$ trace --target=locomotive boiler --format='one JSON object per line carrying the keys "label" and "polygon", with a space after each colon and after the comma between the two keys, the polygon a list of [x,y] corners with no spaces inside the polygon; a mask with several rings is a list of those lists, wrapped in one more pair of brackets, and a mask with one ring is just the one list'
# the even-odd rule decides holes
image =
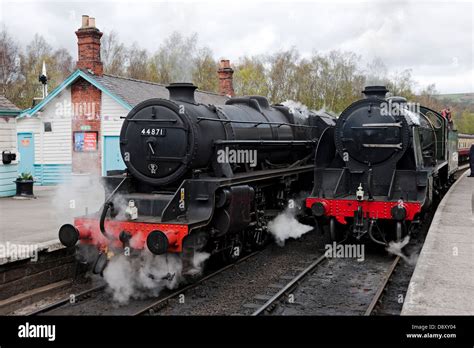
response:
{"label": "locomotive boiler", "polygon": [[94,245],[100,251],[93,270],[98,274],[105,268],[107,256],[124,248],[136,251],[147,249],[154,254],[180,253],[185,270],[189,266],[196,251],[218,254],[228,261],[238,258],[244,251],[261,246],[267,239],[266,223],[283,209],[289,199],[301,192],[311,190],[314,166],[314,152],[318,139],[325,129],[334,125],[334,119],[311,112],[306,113],[280,105],[270,105],[266,98],[259,96],[232,98],[223,105],[208,105],[197,103],[194,98],[195,86],[186,82],[168,85],[169,99],[149,99],[135,106],[125,118],[120,135],[120,150],[127,169],[122,173],[109,173],[103,180],[108,196],[100,212],[75,218],[74,225],[62,225],[58,236],[64,245],[70,247],[78,243]]}
{"label": "locomotive boiler", "polygon": [[377,243],[386,245],[389,240],[400,240],[419,225],[421,216],[443,189],[447,188],[457,167],[456,132],[448,127],[447,121],[438,113],[418,104],[408,103],[406,99],[399,97],[386,97],[387,89],[382,86],[369,86],[363,91],[365,98],[355,102],[345,109],[338,119],[335,127],[327,130],[321,138],[316,153],[315,183],[311,196],[307,198],[306,205],[323,228],[329,231],[332,240],[339,241],[352,237],[359,240],[368,238]]}

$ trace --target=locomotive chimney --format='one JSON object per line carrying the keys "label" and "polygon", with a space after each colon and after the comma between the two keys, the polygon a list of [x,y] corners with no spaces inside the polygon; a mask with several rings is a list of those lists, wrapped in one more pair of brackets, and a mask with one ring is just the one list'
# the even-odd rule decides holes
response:
{"label": "locomotive chimney", "polygon": [[166,87],[169,92],[169,98],[173,100],[181,101],[189,103],[196,103],[194,96],[195,90],[198,88],[194,84],[190,83],[172,83]]}
{"label": "locomotive chimney", "polygon": [[95,25],[95,18],[83,15],[81,28],[76,31],[76,35],[78,39],[78,60],[76,65],[78,69],[83,69],[91,71],[94,74],[100,76],[103,74],[103,65],[100,54],[100,40],[103,34]]}
{"label": "locomotive chimney", "polygon": [[223,59],[220,63],[218,71],[219,83],[219,94],[231,97],[235,95],[233,87],[233,75],[234,71],[230,65],[230,61]]}
{"label": "locomotive chimney", "polygon": [[381,98],[385,98],[387,92],[389,92],[387,88],[384,86],[366,86],[364,90],[362,92],[365,96],[367,98],[374,97]]}

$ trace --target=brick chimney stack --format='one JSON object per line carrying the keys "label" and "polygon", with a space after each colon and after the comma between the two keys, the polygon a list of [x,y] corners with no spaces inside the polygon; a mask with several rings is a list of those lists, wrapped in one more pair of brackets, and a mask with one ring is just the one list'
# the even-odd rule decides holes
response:
{"label": "brick chimney stack", "polygon": [[234,70],[231,68],[229,60],[222,59],[220,63],[218,71],[219,83],[219,94],[231,97],[235,96],[233,85],[233,76]]}
{"label": "brick chimney stack", "polygon": [[100,54],[100,40],[103,34],[95,25],[95,18],[84,15],[82,17],[82,26],[75,32],[78,39],[78,55],[77,68],[89,70],[95,74],[101,76],[103,73],[103,65]]}

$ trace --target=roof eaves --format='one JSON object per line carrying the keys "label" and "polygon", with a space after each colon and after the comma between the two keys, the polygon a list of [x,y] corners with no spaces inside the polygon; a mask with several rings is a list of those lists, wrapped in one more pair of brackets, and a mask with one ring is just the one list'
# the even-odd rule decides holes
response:
{"label": "roof eaves", "polygon": [[63,90],[71,84],[78,78],[81,77],[108,95],[117,102],[128,110],[132,110],[132,106],[116,95],[106,88],[93,78],[93,76],[86,73],[79,69],[74,72],[65,80],[57,87],[44,99],[42,101],[32,108],[24,110],[19,117],[31,117],[33,116],[53,99]]}

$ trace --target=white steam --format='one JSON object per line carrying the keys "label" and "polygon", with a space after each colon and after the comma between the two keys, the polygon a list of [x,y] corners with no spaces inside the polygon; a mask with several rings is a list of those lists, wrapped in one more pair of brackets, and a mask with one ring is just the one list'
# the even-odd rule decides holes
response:
{"label": "white steam", "polygon": [[303,104],[297,101],[289,100],[285,101],[281,104],[289,108],[290,112],[293,114],[300,113],[303,117],[308,118],[310,113],[309,110],[306,105]]}
{"label": "white steam", "polygon": [[303,118],[308,118],[311,112],[317,115],[326,115],[331,116],[335,115],[325,109],[327,108],[323,107],[318,110],[312,110],[308,109],[308,107],[300,102],[291,100],[287,100],[281,103],[281,104],[289,108],[290,112],[293,114],[300,114]]}
{"label": "white steam", "polygon": [[411,255],[405,255],[402,250],[409,242],[411,236],[407,235],[399,242],[393,241],[389,241],[389,245],[386,249],[389,253],[394,255],[399,256],[407,263],[410,265],[415,265],[417,261],[419,254],[415,253]]}
{"label": "white steam", "polygon": [[[158,255],[154,255],[145,249],[138,257],[128,257],[124,255],[120,255],[112,258],[103,273],[105,279],[112,293],[114,300],[121,304],[126,304],[132,298],[137,299],[149,297],[155,297],[164,289],[174,289],[184,281],[181,258],[176,254]],[[193,268],[187,273],[195,275],[202,272],[204,262],[210,255],[207,253],[195,253],[193,260]]]}
{"label": "white steam", "polygon": [[54,193],[54,200],[52,200],[53,207],[55,212],[55,216],[59,225],[66,223],[72,223],[73,218],[77,216],[93,213],[99,210],[104,201],[104,189],[100,182],[100,177],[98,176],[86,174],[72,174],[65,183],[56,186]]}
{"label": "white steam", "polygon": [[295,218],[296,210],[294,209],[287,208],[284,212],[280,213],[277,217],[268,223],[268,229],[270,233],[274,236],[276,243],[280,246],[284,246],[286,240],[290,238],[297,239],[301,237],[304,234],[312,230],[314,228],[312,227],[301,223]]}

